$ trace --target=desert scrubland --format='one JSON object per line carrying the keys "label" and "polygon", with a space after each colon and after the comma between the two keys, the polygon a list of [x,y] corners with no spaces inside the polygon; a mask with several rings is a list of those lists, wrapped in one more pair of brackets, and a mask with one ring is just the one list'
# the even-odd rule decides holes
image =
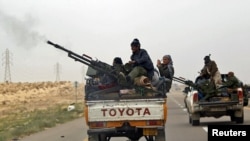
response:
{"label": "desert scrubland", "polygon": [[80,85],[76,88],[73,83],[69,81],[63,81],[59,82],[39,82],[31,83],[27,82],[9,83],[0,83],[0,117],[3,117],[8,115],[17,113],[22,112],[27,112],[35,110],[42,110],[53,106],[57,104],[69,104],[83,101],[83,87],[84,86]]}

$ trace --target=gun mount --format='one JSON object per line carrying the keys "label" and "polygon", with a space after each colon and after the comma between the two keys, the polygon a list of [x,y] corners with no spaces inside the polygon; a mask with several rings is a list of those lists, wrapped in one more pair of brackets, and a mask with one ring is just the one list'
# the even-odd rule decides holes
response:
{"label": "gun mount", "polygon": [[190,80],[186,80],[185,78],[181,78],[173,77],[173,80],[186,85],[196,88],[198,86]]}

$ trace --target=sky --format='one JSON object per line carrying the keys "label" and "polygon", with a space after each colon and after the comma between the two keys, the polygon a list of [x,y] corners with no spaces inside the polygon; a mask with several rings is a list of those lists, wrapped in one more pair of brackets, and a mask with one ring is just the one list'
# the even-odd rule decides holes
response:
{"label": "sky", "polygon": [[157,59],[162,59],[162,56],[168,54],[172,56],[175,73],[175,77],[182,77],[193,81],[204,64],[203,58],[207,55],[211,54],[211,59],[217,62],[220,73],[226,73],[232,70],[237,77],[245,83],[250,84],[250,7],[250,0],[140,0],[29,0],[0,0],[0,53],[1,57],[0,64],[0,82],[7,80],[15,82],[66,81],[74,81],[83,82],[87,66],[68,57],[67,53],[60,50],[46,43],[48,40],[58,44],[80,55],[86,54],[95,59],[111,64],[114,57],[120,56],[125,64],[130,60],[131,50],[130,44],[134,38],[138,38],[141,43],[141,48],[146,49],[150,56],[155,66]]}

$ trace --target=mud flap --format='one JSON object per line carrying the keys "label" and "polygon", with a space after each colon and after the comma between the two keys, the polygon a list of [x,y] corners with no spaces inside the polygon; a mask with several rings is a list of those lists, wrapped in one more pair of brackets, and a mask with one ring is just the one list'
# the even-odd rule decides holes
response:
{"label": "mud flap", "polygon": [[157,128],[143,128],[143,135],[146,136],[153,135],[151,136],[155,136],[159,133],[158,132]]}

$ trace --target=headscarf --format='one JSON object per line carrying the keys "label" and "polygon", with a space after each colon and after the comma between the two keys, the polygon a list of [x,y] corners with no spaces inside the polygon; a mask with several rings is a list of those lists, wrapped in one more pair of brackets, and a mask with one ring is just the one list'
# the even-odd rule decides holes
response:
{"label": "headscarf", "polygon": [[172,65],[173,65],[173,61],[172,60],[171,55],[164,55],[163,58],[168,58],[169,60],[169,64]]}

